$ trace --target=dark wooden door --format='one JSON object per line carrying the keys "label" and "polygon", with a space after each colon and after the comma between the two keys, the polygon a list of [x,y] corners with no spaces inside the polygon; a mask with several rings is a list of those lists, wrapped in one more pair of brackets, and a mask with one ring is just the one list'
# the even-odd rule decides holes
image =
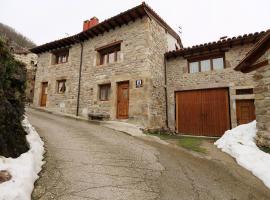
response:
{"label": "dark wooden door", "polygon": [[45,83],[42,83],[41,90],[41,98],[40,105],[41,107],[45,107],[46,106],[47,98],[48,87],[48,83],[47,82],[43,82]]}
{"label": "dark wooden door", "polygon": [[185,91],[176,93],[176,128],[179,133],[195,135],[212,136],[221,136],[226,130],[230,129],[229,101],[228,98],[228,91],[225,87],[225,89],[215,89],[203,90]]}
{"label": "dark wooden door", "polygon": [[255,120],[255,111],[254,100],[237,100],[236,103],[237,122],[238,125],[245,124],[250,122],[254,120]]}
{"label": "dark wooden door", "polygon": [[118,83],[117,96],[117,118],[120,119],[126,119],[128,118],[129,106],[129,82],[120,82],[122,83]]}

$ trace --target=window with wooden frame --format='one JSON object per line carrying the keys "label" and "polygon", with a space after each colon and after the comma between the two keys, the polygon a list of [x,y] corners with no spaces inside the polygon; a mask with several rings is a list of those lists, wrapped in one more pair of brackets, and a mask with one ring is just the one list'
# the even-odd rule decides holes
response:
{"label": "window with wooden frame", "polygon": [[99,85],[99,100],[102,101],[108,101],[110,96],[110,94],[111,84],[101,84],[103,85]]}
{"label": "window with wooden frame", "polygon": [[101,65],[112,63],[119,61],[120,57],[121,45],[121,41],[119,41],[112,44],[107,45],[103,47],[96,49],[98,53],[98,64]]}
{"label": "window with wooden frame", "polygon": [[214,70],[221,70],[225,68],[224,55],[221,55],[219,56],[205,57],[193,59],[189,59],[188,62],[188,72],[191,73],[204,72]]}
{"label": "window with wooden frame", "polygon": [[57,83],[57,92],[58,94],[62,94],[65,93],[66,89],[66,80],[64,79],[62,80],[58,80]]}
{"label": "window with wooden frame", "polygon": [[68,62],[69,53],[69,49],[66,49],[62,50],[53,52],[53,64],[59,64]]}

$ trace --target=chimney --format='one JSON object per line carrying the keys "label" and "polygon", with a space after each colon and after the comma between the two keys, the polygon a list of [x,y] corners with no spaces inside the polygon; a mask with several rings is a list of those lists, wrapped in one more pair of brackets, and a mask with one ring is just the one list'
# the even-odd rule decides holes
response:
{"label": "chimney", "polygon": [[93,17],[89,20],[85,20],[83,23],[83,31],[85,31],[91,28],[99,23],[99,19],[95,17]]}

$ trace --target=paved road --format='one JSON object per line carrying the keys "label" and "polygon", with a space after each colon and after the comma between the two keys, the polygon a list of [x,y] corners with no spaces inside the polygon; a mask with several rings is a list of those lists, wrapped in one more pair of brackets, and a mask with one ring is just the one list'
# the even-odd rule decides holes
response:
{"label": "paved road", "polygon": [[244,200],[255,199],[259,200],[270,199],[270,191],[257,179],[247,171],[237,166],[229,166],[219,161],[206,159],[197,157],[183,151],[153,142],[147,142],[104,127],[70,119],[64,118],[41,112],[32,110],[28,110],[29,120],[35,127],[45,141],[47,150],[46,157],[47,162],[36,185],[33,195],[33,199],[48,200],[48,199],[67,200],[157,200],[209,200],[213,199],[222,200]]}

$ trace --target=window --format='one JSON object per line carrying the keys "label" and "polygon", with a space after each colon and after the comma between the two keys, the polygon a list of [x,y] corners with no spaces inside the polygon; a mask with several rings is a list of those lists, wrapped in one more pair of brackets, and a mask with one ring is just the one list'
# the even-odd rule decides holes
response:
{"label": "window", "polygon": [[102,84],[104,85],[99,85],[99,100],[103,101],[107,101],[109,100],[110,92],[111,84]]}
{"label": "window", "polygon": [[236,95],[242,95],[253,94],[253,88],[249,88],[245,89],[236,89]]}
{"label": "window", "polygon": [[190,73],[194,73],[199,72],[199,62],[191,62],[190,64],[189,62],[190,72]]}
{"label": "window", "polygon": [[219,56],[221,57],[216,57],[205,59],[198,60],[198,59],[194,61],[189,61],[189,73],[204,72],[214,70],[219,70],[224,69],[224,57],[223,57]]}
{"label": "window", "polygon": [[121,43],[118,42],[117,44],[112,44],[108,46],[97,49],[99,56],[99,64],[102,65],[104,64],[117,62],[119,60],[121,47]]}
{"label": "window", "polygon": [[53,59],[54,57],[53,61],[53,64],[57,64],[64,63],[68,62],[69,50],[66,49],[64,50],[53,52]]}
{"label": "window", "polygon": [[200,60],[201,66],[201,72],[208,71],[212,70],[211,69],[211,67],[210,60],[202,60],[201,62]]}
{"label": "window", "polygon": [[223,58],[214,58],[216,59],[212,59],[213,65],[213,69],[215,70],[219,70],[224,69],[224,65]]}
{"label": "window", "polygon": [[57,93],[61,94],[65,93],[66,89],[66,80],[58,80],[57,83]]}

